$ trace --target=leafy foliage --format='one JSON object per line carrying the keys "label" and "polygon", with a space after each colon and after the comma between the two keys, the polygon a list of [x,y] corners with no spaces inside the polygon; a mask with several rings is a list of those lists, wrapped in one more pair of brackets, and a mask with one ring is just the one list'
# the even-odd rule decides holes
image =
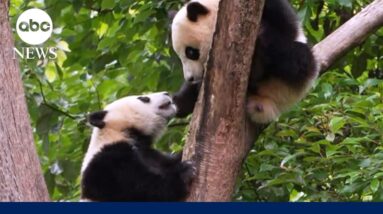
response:
{"label": "leafy foliage", "polygon": [[[176,91],[183,80],[179,60],[170,48],[168,10],[180,8],[182,0],[160,0],[156,1],[142,0],[11,0],[10,16],[13,28],[18,16],[25,10],[32,7],[44,9],[52,18],[55,29],[52,37],[43,47],[58,47],[58,59],[49,61],[43,60],[21,60],[21,67],[36,144],[52,200],[76,201],[79,197],[79,177],[82,158],[89,142],[90,130],[85,121],[85,114],[100,109],[107,103],[123,96],[158,91]],[[315,90],[297,106],[270,126],[256,144],[243,168],[234,198],[239,201],[332,201],[383,200],[383,154],[382,150],[383,134],[383,69],[382,65],[383,31],[380,30],[341,60],[316,83]],[[370,1],[364,0],[294,1],[294,5],[298,10],[309,38],[314,45],[351,17]],[[157,146],[163,150],[174,152],[181,150],[187,132],[186,121],[171,121],[169,130]],[[16,48],[27,46],[15,34]]]}

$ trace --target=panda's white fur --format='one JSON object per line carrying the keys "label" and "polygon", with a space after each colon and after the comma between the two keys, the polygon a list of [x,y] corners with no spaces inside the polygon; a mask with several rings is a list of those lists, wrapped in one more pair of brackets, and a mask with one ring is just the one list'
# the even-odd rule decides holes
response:
{"label": "panda's white fur", "polygon": [[[199,2],[207,7],[210,11],[208,15],[202,17],[196,22],[190,22],[187,17],[187,8],[183,6],[173,19],[172,28],[172,41],[173,47],[175,51],[178,55],[182,62],[184,75],[185,79],[188,80],[193,77],[195,83],[201,80],[203,75],[204,67],[208,57],[208,54],[212,44],[213,35],[215,30],[215,26],[217,15],[218,10],[219,0],[193,0],[192,2]],[[185,56],[185,52],[184,50],[186,46],[192,46],[190,45],[200,48],[201,55],[199,60],[195,61],[189,59]]]}
{"label": "panda's white fur", "polygon": [[[289,44],[295,42],[302,43],[303,48],[298,44],[296,49],[299,56],[295,58],[303,58],[307,57],[307,61],[300,61],[300,59],[288,59],[291,60],[296,60],[299,65],[307,63],[307,67],[303,66],[305,71],[298,71],[302,73],[297,75],[300,79],[295,82],[287,77],[277,78],[268,78],[257,80],[257,83],[249,83],[256,85],[256,93],[249,91],[247,110],[253,121],[259,123],[266,123],[270,122],[279,116],[281,112],[285,111],[297,102],[302,99],[309,89],[317,76],[317,71],[312,54],[306,44],[307,39],[303,32],[303,29],[295,14],[289,6],[287,1],[277,0],[266,0],[266,4],[273,5],[269,7],[279,8],[284,7],[289,10],[286,14],[290,13],[291,17],[287,17],[289,24],[292,23],[287,31],[295,35],[295,37]],[[217,15],[220,0],[191,0],[175,15],[172,25],[172,42],[174,50],[182,61],[184,76],[185,80],[190,84],[194,84],[200,82],[203,76],[204,71],[215,30]],[[208,9],[209,13],[198,16],[198,21],[191,21],[188,17],[187,7],[193,3],[199,3]],[[185,47],[191,47],[199,50],[200,58],[197,60],[192,60],[187,57],[185,51]],[[182,98],[184,92],[180,91],[176,95],[174,99],[178,107],[183,111],[183,103],[178,103],[178,99],[184,102],[185,98]],[[265,27],[261,25],[259,36],[265,32]],[[253,76],[257,76],[256,69],[252,69]],[[269,11],[269,12],[268,17],[275,15]],[[292,71],[294,76],[298,72]],[[277,58],[274,63],[279,63]],[[296,53],[294,49],[291,54]],[[283,81],[283,78],[290,80]],[[284,52],[284,56],[289,55]],[[188,87],[183,86],[183,90]],[[296,62],[294,62],[288,65],[292,65]],[[271,71],[262,71],[266,73]],[[290,46],[286,45],[285,49]]]}
{"label": "panda's white fur", "polygon": [[119,99],[106,106],[104,110],[108,112],[104,117],[105,126],[101,129],[94,126],[89,146],[82,164],[81,172],[83,172],[94,155],[99,152],[101,148],[108,144],[109,144],[130,138],[122,130],[130,127],[138,129],[146,135],[152,136],[155,138],[159,137],[165,129],[167,124],[168,119],[174,116],[176,112],[176,106],[172,103],[168,108],[164,109],[158,107],[172,101],[166,92],[160,92],[146,95],[142,95],[150,98],[150,103],[144,103],[138,99],[139,96],[130,96]]}

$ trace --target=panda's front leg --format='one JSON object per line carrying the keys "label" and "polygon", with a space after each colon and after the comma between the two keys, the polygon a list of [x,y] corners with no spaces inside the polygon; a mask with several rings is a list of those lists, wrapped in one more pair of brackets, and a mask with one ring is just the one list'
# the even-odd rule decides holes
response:
{"label": "panda's front leg", "polygon": [[196,171],[197,173],[195,162],[190,160],[186,161],[184,161],[179,164],[177,168],[178,168],[177,170],[179,173],[181,179],[184,183],[186,186],[187,192],[189,192],[189,189],[192,183],[196,176]]}
{"label": "panda's front leg", "polygon": [[188,82],[184,82],[179,91],[174,94],[172,98],[173,98],[173,101],[177,107],[177,112],[176,117],[181,118],[185,117],[192,113],[193,111],[198,98],[199,92],[201,85],[201,83],[194,84]]}
{"label": "panda's front leg", "polygon": [[189,194],[192,183],[195,178],[196,174],[196,169],[194,163],[190,161],[183,161],[185,162],[180,162],[174,166],[170,166],[163,168],[160,174],[154,174],[150,172],[146,175],[152,175],[149,183],[148,184],[147,190],[151,190],[154,192],[148,193],[156,195],[156,199],[157,198],[162,201],[184,201]]}

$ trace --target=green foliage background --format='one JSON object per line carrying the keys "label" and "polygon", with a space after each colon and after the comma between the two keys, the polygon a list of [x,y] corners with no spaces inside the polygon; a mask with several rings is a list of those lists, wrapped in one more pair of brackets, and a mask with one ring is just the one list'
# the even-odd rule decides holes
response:
{"label": "green foliage background", "polygon": [[[52,200],[61,201],[75,201],[79,199],[79,175],[82,158],[87,148],[91,129],[86,125],[85,117],[87,113],[101,109],[105,104],[123,96],[159,91],[176,91],[183,80],[179,61],[170,46],[168,10],[177,9],[182,5],[182,0],[32,0],[28,1],[11,0],[10,17],[14,29],[18,15],[28,8],[36,7],[45,10],[52,18],[55,29],[52,37],[43,47],[59,47],[58,59],[53,61],[35,60],[21,60],[21,70],[34,132],[34,136],[45,178]],[[269,126],[255,145],[243,168],[234,197],[235,201],[383,201],[383,55],[383,30],[379,30],[363,43],[344,57],[316,82],[315,88],[302,102]],[[315,44],[324,38],[371,1],[365,0],[310,0],[306,1],[294,0],[294,5],[298,11],[310,41]],[[169,130],[156,146],[164,151],[175,152],[181,150],[187,132],[186,121],[171,121]],[[14,33],[17,48],[26,46]]]}

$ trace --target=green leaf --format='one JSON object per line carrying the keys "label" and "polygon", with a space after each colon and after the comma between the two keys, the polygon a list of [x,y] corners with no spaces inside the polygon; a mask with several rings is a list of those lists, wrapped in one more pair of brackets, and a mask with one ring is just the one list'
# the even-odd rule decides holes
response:
{"label": "green leaf", "polygon": [[338,0],[339,4],[346,7],[351,8],[352,6],[352,0]]}
{"label": "green leaf", "polygon": [[337,150],[341,147],[337,145],[328,145],[326,148],[326,156],[329,157],[330,157],[340,152]]}
{"label": "green leaf", "polygon": [[298,152],[298,153],[291,155],[289,155],[283,159],[280,165],[281,168],[284,167],[287,162],[291,160],[297,158],[295,157],[301,156],[305,154],[305,152]]}
{"label": "green leaf", "polygon": [[348,185],[344,186],[341,190],[340,193],[343,194],[347,195],[357,192],[361,191],[366,185],[368,183],[364,182],[360,182],[362,183],[355,183]]}
{"label": "green leaf", "polygon": [[99,37],[99,38],[103,37],[106,32],[107,32],[108,28],[108,24],[107,24],[104,22],[100,22],[99,25],[98,29],[96,30],[97,34]]}
{"label": "green leaf", "polygon": [[51,62],[49,63],[48,64],[45,69],[45,76],[48,81],[51,82],[55,81],[57,77],[56,70],[56,68],[55,63]]}
{"label": "green leaf", "polygon": [[290,194],[290,201],[292,202],[296,202],[300,200],[305,194],[302,192],[298,192],[297,190],[293,189],[293,190]]}
{"label": "green leaf", "polygon": [[342,117],[335,117],[332,119],[331,120],[329,124],[329,127],[332,133],[336,133],[342,128],[343,128],[346,123],[344,118]]}
{"label": "green leaf", "polygon": [[323,83],[322,86],[323,95],[326,99],[330,97],[332,95],[333,89],[332,85],[328,83]]}
{"label": "green leaf", "polygon": [[101,7],[102,10],[111,9],[113,9],[114,8],[116,4],[115,0],[102,0]]}
{"label": "green leaf", "polygon": [[65,41],[61,40],[63,41],[59,41],[57,44],[57,47],[62,50],[66,52],[70,52],[71,50],[69,48],[69,44]]}
{"label": "green leaf", "polygon": [[378,179],[375,179],[371,181],[370,188],[373,193],[375,193],[379,190],[380,182]]}
{"label": "green leaf", "polygon": [[370,166],[371,164],[371,159],[365,159],[364,161],[363,159],[359,165],[361,168],[366,168]]}

